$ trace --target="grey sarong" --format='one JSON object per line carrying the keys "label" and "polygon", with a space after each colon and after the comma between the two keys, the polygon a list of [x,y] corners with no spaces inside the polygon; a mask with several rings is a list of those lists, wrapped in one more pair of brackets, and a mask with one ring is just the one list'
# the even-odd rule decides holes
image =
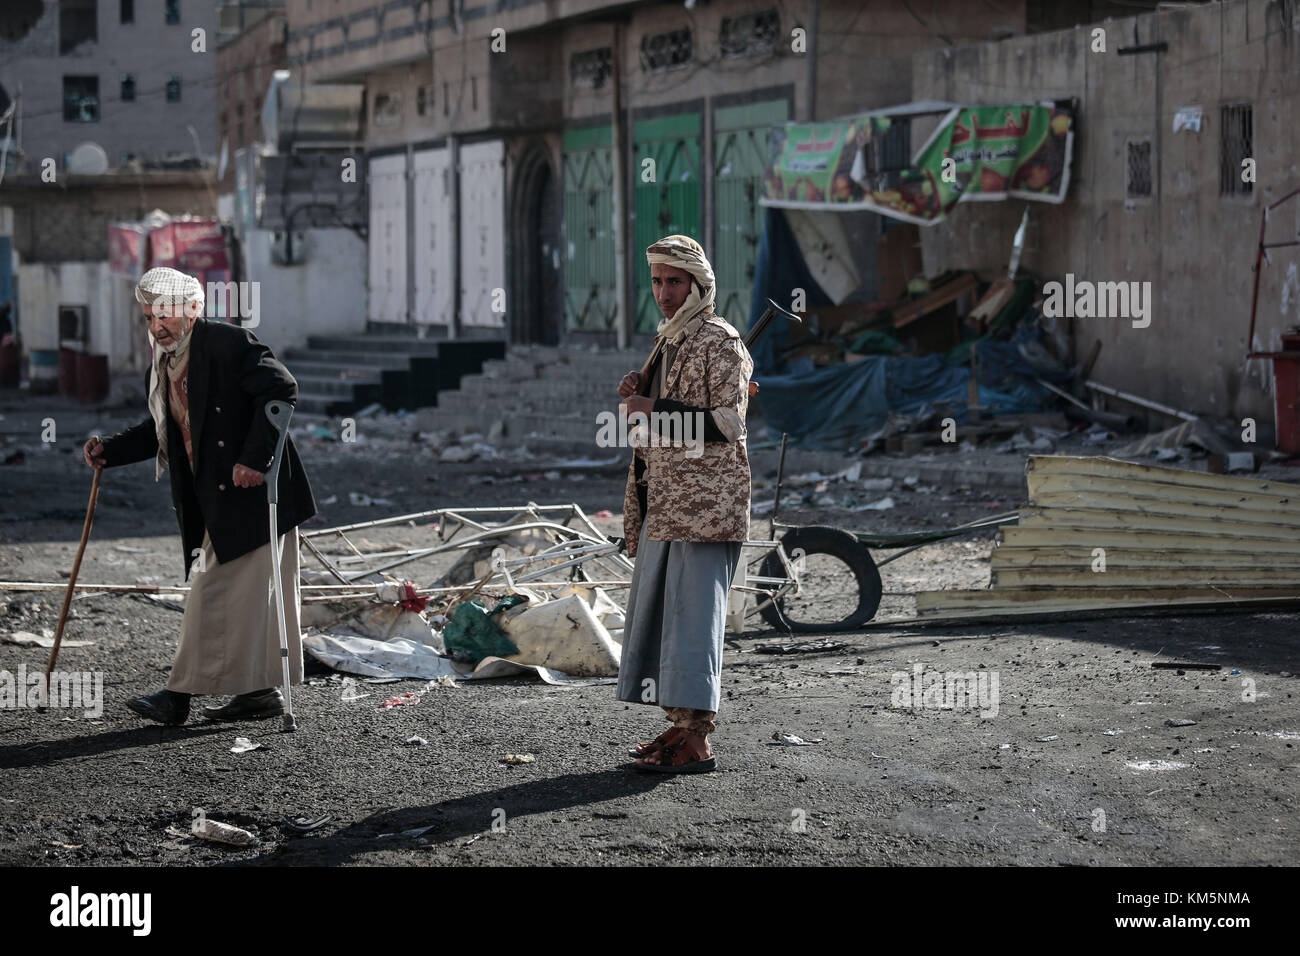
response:
{"label": "grey sarong", "polygon": [[626,614],[617,695],[622,701],[717,711],[719,705],[727,595],[741,556],[742,542],[664,542],[648,540],[642,526]]}

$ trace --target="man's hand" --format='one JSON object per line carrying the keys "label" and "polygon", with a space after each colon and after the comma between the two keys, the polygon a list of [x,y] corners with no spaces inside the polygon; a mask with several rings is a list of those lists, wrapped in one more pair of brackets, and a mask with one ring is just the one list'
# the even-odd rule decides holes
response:
{"label": "man's hand", "polygon": [[88,440],[83,447],[83,458],[86,464],[91,467],[101,469],[107,466],[104,457],[104,446],[100,438],[96,436]]}
{"label": "man's hand", "polygon": [[264,483],[264,474],[241,464],[236,464],[233,469],[232,478],[234,484],[238,487],[246,488],[259,486]]}
{"label": "man's hand", "polygon": [[636,371],[631,371],[621,381],[618,387],[618,396],[625,399],[638,393],[641,388],[640,373]]}
{"label": "man's hand", "polygon": [[645,396],[633,395],[625,398],[622,404],[627,409],[626,416],[630,419],[632,415],[639,413],[645,415],[648,420],[653,410],[655,401]]}

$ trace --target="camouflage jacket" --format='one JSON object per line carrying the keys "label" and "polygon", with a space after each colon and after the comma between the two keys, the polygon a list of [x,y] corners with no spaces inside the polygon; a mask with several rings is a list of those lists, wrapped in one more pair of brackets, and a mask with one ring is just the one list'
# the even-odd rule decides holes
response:
{"label": "camouflage jacket", "polygon": [[710,442],[700,447],[656,446],[635,449],[646,462],[647,516],[642,515],[635,483],[635,460],[630,468],[625,491],[624,532],[629,556],[635,555],[643,520],[650,540],[662,541],[715,542],[744,541],[749,535],[751,481],[744,428],[753,363],[737,331],[721,317],[710,315],[683,339],[667,375],[662,397],[709,410],[728,409],[739,419],[739,438],[734,441]]}

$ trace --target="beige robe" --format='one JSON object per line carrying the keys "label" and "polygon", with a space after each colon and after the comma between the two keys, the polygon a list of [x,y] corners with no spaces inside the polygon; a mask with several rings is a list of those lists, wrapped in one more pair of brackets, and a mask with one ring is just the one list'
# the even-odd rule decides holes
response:
{"label": "beige robe", "polygon": [[[167,689],[183,693],[235,695],[281,686],[283,679],[270,543],[223,565],[218,562],[209,537],[205,531],[201,569],[191,574],[192,586],[186,601],[179,645]],[[284,590],[291,682],[302,683],[303,657],[299,620],[300,595],[297,529],[280,537],[282,582]]]}

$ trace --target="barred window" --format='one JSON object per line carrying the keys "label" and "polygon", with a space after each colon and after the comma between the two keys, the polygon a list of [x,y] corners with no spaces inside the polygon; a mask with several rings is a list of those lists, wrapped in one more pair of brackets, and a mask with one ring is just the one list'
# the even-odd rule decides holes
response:
{"label": "barred window", "polygon": [[88,41],[93,42],[97,41],[97,14],[95,0],[63,0],[59,5],[59,55],[69,54],[79,45]]}
{"label": "barred window", "polygon": [[1147,198],[1152,196],[1153,173],[1152,156],[1152,143],[1148,140],[1130,141],[1126,144],[1127,159],[1126,164],[1126,199]]}
{"label": "barred window", "polygon": [[400,125],[401,120],[400,97],[390,94],[377,94],[374,101],[373,124],[380,127]]}
{"label": "barred window", "polygon": [[1245,160],[1253,158],[1253,114],[1251,105],[1222,106],[1220,113],[1220,195],[1251,195],[1254,183],[1243,180],[1243,164]]}
{"label": "barred window", "polygon": [[612,49],[607,47],[572,54],[570,62],[571,85],[576,88],[593,89],[601,88],[612,72]]}
{"label": "barred window", "polygon": [[688,64],[692,57],[692,36],[689,28],[659,34],[643,36],[640,51],[642,70],[646,72],[657,72],[677,68]]}
{"label": "barred window", "polygon": [[121,75],[120,94],[120,100],[124,102],[130,102],[136,100],[136,83],[134,75],[129,73]]}
{"label": "barred window", "polygon": [[180,0],[164,0],[165,24],[178,24],[180,21]]}
{"label": "barred window", "polygon": [[780,28],[779,10],[771,9],[723,19],[720,34],[720,46],[723,57],[731,57],[770,53],[776,51]]}
{"label": "barred window", "polygon": [[167,102],[181,102],[181,76],[173,74],[168,77],[165,87],[165,98]]}
{"label": "barred window", "polygon": [[63,76],[64,122],[98,122],[100,117],[99,84],[97,76]]}

